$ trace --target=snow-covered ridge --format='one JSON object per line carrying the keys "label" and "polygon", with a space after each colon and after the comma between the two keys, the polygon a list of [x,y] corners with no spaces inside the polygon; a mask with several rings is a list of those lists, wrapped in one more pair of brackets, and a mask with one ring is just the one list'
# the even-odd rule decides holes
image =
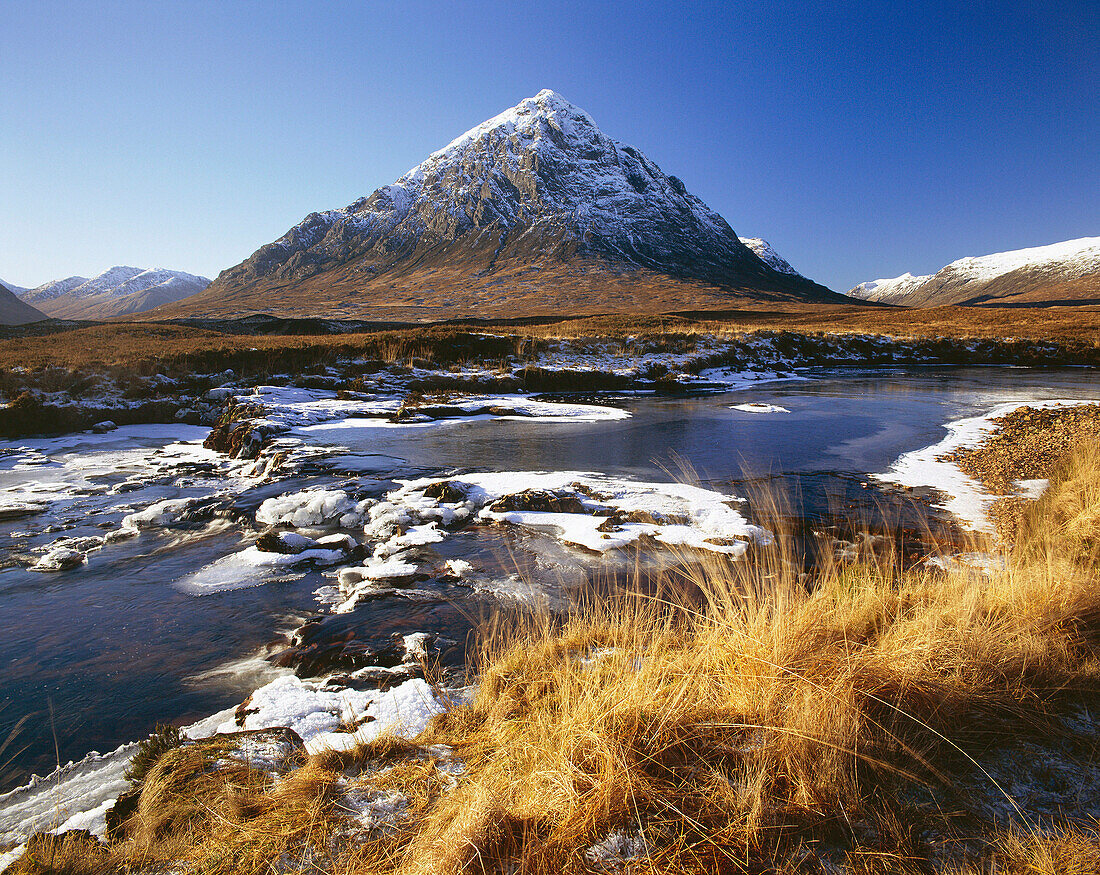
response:
{"label": "snow-covered ridge", "polygon": [[1047,245],[997,253],[978,257],[965,257],[950,263],[934,274],[921,276],[905,273],[898,277],[861,283],[846,293],[851,297],[886,303],[923,303],[928,297],[944,290],[954,292],[963,287],[968,287],[963,296],[980,294],[980,286],[1022,268],[1033,268],[1055,272],[1060,280],[1068,280],[1100,272],[1100,237],[1087,237]]}
{"label": "snow-covered ridge", "polygon": [[91,279],[75,276],[49,282],[32,290],[24,290],[21,297],[30,303],[46,302],[63,296],[71,296],[80,298],[104,295],[120,297],[170,283],[186,285],[200,291],[211,281],[207,278],[183,272],[157,268],[152,269],[124,266],[115,266]]}
{"label": "snow-covered ridge", "polygon": [[783,273],[796,276],[801,275],[790,264],[777,253],[767,241],[762,238],[752,238],[740,237],[741,242],[756,254],[758,258],[774,270]]}
{"label": "snow-covered ridge", "polygon": [[63,279],[51,281],[33,289],[24,290],[19,296],[29,302],[44,302],[69,293],[88,282],[88,278],[74,275]]}
{"label": "snow-covered ridge", "polygon": [[907,272],[895,278],[882,278],[862,283],[850,290],[847,295],[866,300],[889,303],[902,299],[925,282],[932,278],[933,275],[915,276]]}
{"label": "snow-covered ridge", "polygon": [[944,269],[959,274],[964,273],[974,280],[988,280],[1028,265],[1036,266],[1059,263],[1068,270],[1084,272],[1100,263],[1100,237],[1088,237],[1048,245],[998,253],[977,257],[967,257],[954,261]]}

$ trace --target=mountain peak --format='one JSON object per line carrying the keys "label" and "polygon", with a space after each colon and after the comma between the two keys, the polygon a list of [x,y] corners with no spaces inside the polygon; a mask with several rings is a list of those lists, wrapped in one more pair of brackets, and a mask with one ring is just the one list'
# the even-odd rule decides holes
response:
{"label": "mountain peak", "polygon": [[470,148],[492,150],[503,142],[508,142],[516,151],[538,149],[545,138],[554,141],[559,149],[575,148],[586,141],[598,148],[604,148],[611,142],[599,129],[589,114],[550,89],[544,89],[527,99],[470,129],[442,148],[430,154],[426,160],[409,171],[398,183],[414,180],[433,166],[464,152]]}
{"label": "mountain peak", "polygon": [[[346,312],[364,312],[355,292],[369,287],[406,288],[419,307],[468,313],[486,311],[476,289],[491,286],[493,299],[505,307],[507,283],[522,282],[524,301],[537,300],[536,283],[549,283],[550,271],[593,277],[583,283],[599,307],[597,273],[623,276],[644,270],[680,281],[708,284],[716,297],[728,299],[733,290],[749,290],[748,297],[822,300],[835,298],[825,288],[761,260],[739,240],[725,220],[637,149],[606,136],[589,114],[548,88],[463,133],[394,182],[340,209],[311,213],[279,239],[259,249],[243,263],[222,273],[202,298],[209,303],[228,293],[238,308],[256,292],[256,308],[271,309],[260,288],[279,288],[294,296],[312,287]],[[656,299],[648,292],[639,306],[654,307]],[[368,306],[399,306],[388,291],[385,303]],[[447,307],[423,304],[436,299],[449,301]],[[219,304],[207,312],[226,312]]]}

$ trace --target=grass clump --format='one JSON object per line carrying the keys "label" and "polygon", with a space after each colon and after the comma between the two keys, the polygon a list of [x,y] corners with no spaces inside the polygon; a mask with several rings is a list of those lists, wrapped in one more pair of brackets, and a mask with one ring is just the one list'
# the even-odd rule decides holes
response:
{"label": "grass clump", "polygon": [[[408,742],[388,738],[353,752],[317,754],[277,782],[237,767],[211,769],[212,753],[192,745],[162,753],[145,776],[139,807],[109,857],[117,870],[160,866],[207,875],[311,869],[335,873],[638,873],[793,872],[1100,873],[1100,847],[1089,811],[1100,805],[1099,735],[1089,714],[1100,702],[1100,593],[1096,570],[1100,465],[1095,447],[1082,445],[1068,456],[1000,566],[989,573],[951,563],[947,572],[882,556],[842,565],[823,550],[810,577],[783,530],[749,562],[693,561],[659,586],[588,597],[567,616],[502,617],[482,630],[476,695],[436,718],[421,737]],[[1073,779],[1049,805],[1027,788],[1056,766]],[[364,810],[388,812],[367,822]]]}
{"label": "grass clump", "polygon": [[180,747],[184,739],[179,729],[170,725],[158,724],[150,736],[139,743],[138,749],[124,775],[133,788],[139,786],[151,770],[165,753]]}

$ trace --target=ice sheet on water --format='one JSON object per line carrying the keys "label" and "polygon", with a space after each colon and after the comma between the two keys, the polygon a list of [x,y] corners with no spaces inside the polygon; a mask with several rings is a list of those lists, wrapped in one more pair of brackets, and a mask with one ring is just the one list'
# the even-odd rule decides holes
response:
{"label": "ice sheet on water", "polygon": [[287,572],[291,569],[308,564],[320,567],[328,567],[344,561],[349,553],[343,545],[327,545],[317,542],[318,546],[295,553],[266,552],[254,545],[214,561],[180,580],[177,585],[184,591],[194,595],[205,595],[258,586],[280,579],[286,579]]}
{"label": "ice sheet on water", "polygon": [[751,402],[730,406],[731,409],[746,413],[759,414],[790,413],[790,410],[779,405],[757,402]]}

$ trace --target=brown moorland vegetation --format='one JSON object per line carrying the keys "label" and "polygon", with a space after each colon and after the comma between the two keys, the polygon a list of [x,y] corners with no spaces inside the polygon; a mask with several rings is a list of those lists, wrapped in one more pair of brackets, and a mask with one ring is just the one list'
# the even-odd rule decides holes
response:
{"label": "brown moorland vegetation", "polygon": [[883,307],[786,304],[708,311],[684,311],[645,315],[607,315],[477,323],[430,323],[345,334],[251,334],[213,324],[209,327],[168,323],[115,323],[28,331],[10,330],[0,344],[0,369],[19,367],[109,368],[219,370],[226,367],[284,368],[330,361],[342,356],[376,358],[388,361],[418,357],[445,363],[487,354],[483,347],[472,349],[467,341],[471,334],[509,334],[509,342],[488,354],[523,348],[521,341],[590,337],[620,338],[630,335],[685,335],[712,333],[729,337],[759,331],[783,331],[801,335],[869,333],[904,339],[1017,339],[1057,344],[1068,351],[1096,356],[1100,350],[1100,307],[1073,307],[1032,310],[947,307],[917,310]]}
{"label": "brown moorland vegetation", "polygon": [[[239,765],[217,768],[225,744],[187,746],[163,755],[145,775],[135,813],[103,850],[80,835],[34,841],[14,873],[180,871],[216,875],[307,870],[336,873],[764,873],[1100,873],[1100,842],[1090,813],[1100,804],[1099,741],[1089,709],[1100,703],[1100,590],[1097,586],[1097,446],[1086,438],[1052,471],[1051,486],[999,569],[909,567],[882,553],[842,563],[823,548],[810,579],[784,531],[751,562],[692,563],[669,589],[588,598],[567,617],[511,618],[486,627],[475,667],[480,683],[471,701],[456,704],[411,743],[386,738],[348,753],[316,753],[279,780]],[[367,829],[345,805],[349,787],[376,798],[403,797],[399,815]]]}

